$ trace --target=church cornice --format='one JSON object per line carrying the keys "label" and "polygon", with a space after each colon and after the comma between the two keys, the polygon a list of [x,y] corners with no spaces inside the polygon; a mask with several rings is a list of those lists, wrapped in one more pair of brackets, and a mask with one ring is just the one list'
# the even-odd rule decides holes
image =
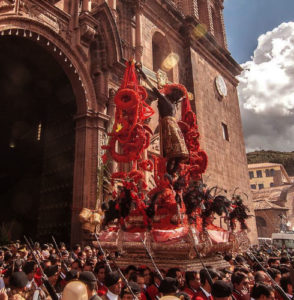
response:
{"label": "church cornice", "polygon": [[203,56],[213,65],[218,69],[221,69],[224,74],[232,83],[237,84],[238,82],[235,77],[239,75],[242,71],[241,67],[232,57],[229,51],[219,45],[211,34],[207,32],[200,38],[195,35],[195,28],[201,24],[195,18],[191,17],[186,17],[184,24],[180,31],[184,37],[185,43],[197,52]]}
{"label": "church cornice", "polygon": [[30,8],[36,6],[41,7],[43,12],[48,11],[49,11],[57,17],[67,21],[68,23],[70,20],[71,16],[63,10],[60,9],[53,5],[55,4],[51,3],[49,2],[51,1],[41,0],[29,0],[25,1],[21,4],[20,8],[24,7],[28,4]]}

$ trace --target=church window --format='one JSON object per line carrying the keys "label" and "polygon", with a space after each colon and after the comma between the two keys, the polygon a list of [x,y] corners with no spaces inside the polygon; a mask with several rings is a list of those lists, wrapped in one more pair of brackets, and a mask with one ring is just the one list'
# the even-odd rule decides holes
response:
{"label": "church window", "polygon": [[169,45],[167,38],[157,31],[153,36],[152,41],[152,50],[153,66],[153,70],[154,72],[158,72],[160,70],[165,72],[169,81],[173,81],[173,69],[176,64],[177,64],[177,60],[178,56],[173,53],[170,48]]}
{"label": "church window", "polygon": [[160,50],[160,48],[158,44],[159,43],[157,43],[153,41],[152,44],[153,60],[153,69],[156,73],[160,68],[161,60]]}
{"label": "church window", "polygon": [[249,171],[249,175],[250,179],[254,178],[254,172],[253,171]]}
{"label": "church window", "polygon": [[226,141],[229,141],[229,137],[228,128],[226,124],[224,123],[222,123],[222,127],[223,137]]}
{"label": "church window", "polygon": [[256,172],[257,176],[257,178],[262,178],[262,171],[261,170],[257,170]]}

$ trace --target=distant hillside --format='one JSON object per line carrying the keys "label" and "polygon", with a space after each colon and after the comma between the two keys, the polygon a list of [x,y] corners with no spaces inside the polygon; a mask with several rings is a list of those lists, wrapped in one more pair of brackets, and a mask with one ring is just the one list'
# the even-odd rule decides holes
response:
{"label": "distant hillside", "polygon": [[294,176],[294,151],[292,152],[286,152],[270,151],[266,151],[262,150],[260,151],[256,151],[248,153],[247,154],[247,158],[248,164],[254,163],[258,163],[269,162],[282,164],[285,168],[289,175],[290,176]]}

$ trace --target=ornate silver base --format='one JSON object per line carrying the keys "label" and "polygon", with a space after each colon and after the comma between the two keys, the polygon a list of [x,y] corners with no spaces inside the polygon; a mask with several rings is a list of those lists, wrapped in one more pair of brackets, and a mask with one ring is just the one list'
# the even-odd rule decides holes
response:
{"label": "ornate silver base", "polygon": [[[142,232],[131,241],[128,234],[120,230],[111,234],[111,238],[106,239],[102,237],[99,241],[106,252],[119,252],[120,256],[117,261],[118,265],[123,268],[131,264],[138,265],[146,265],[153,268],[151,261],[147,255],[146,250],[141,240],[143,239],[147,248],[152,255],[159,269],[160,268],[167,269],[173,267],[179,267],[185,271],[192,270],[200,270],[202,266],[198,255],[200,255],[206,266],[210,266],[219,269],[230,266],[227,262],[223,260],[221,254],[232,252],[246,251],[250,245],[249,240],[245,231],[237,233],[231,233],[228,242],[213,243],[206,232],[201,233],[197,238],[194,230],[190,228],[188,233],[180,240],[163,243],[155,242],[152,238],[149,232]],[[97,241],[92,243],[97,246]],[[197,248],[197,253],[194,249]]]}
{"label": "ornate silver base", "polygon": [[[159,269],[164,269],[166,270],[170,268],[177,267],[181,269],[181,271],[192,271],[196,270],[198,271],[203,268],[201,263],[199,259],[191,259],[193,260],[185,259],[178,259],[175,257],[174,259],[154,258],[156,264]],[[120,268],[125,268],[129,265],[134,264],[132,265],[139,266],[144,265],[154,269],[154,268],[150,260],[146,257],[128,257],[127,255],[117,259],[117,263]],[[231,266],[220,256],[216,256],[214,257],[208,257],[202,259],[205,265],[205,266],[209,266],[216,269],[220,269],[225,268]]]}

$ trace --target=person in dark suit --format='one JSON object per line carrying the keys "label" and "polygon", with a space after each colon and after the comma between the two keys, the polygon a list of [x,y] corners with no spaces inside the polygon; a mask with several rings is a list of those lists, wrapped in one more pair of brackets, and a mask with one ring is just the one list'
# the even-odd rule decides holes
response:
{"label": "person in dark suit", "polygon": [[195,297],[200,287],[200,277],[197,271],[187,271],[185,274],[185,279],[186,285],[183,291],[187,293],[190,297],[192,299]]}
{"label": "person in dark suit", "polygon": [[[129,287],[127,286],[124,287],[121,294],[121,299],[124,300],[132,300],[134,299],[133,294],[137,297],[138,300],[141,300],[141,289],[140,285],[135,282],[131,281],[129,283]],[[130,290],[131,288],[132,292]]]}
{"label": "person in dark suit", "polygon": [[201,285],[199,291],[198,291],[193,299],[194,300],[211,300],[213,299],[211,295],[211,287],[208,278],[207,270],[208,270],[209,274],[212,279],[213,282],[217,280],[219,277],[219,275],[214,269],[202,269],[200,272],[200,281]]}
{"label": "person in dark suit", "polygon": [[231,300],[232,298],[232,287],[229,283],[222,280],[216,280],[212,286],[211,291],[211,292],[213,299],[214,300]]}
{"label": "person in dark suit", "polygon": [[106,274],[105,279],[105,285],[108,289],[107,293],[101,297],[102,299],[103,300],[120,300],[120,295],[122,287],[122,281],[117,271],[113,271]]}
{"label": "person in dark suit", "polygon": [[237,271],[238,272],[233,273],[231,279],[231,281],[233,285],[233,298],[236,300],[243,300],[250,299],[249,288],[249,281],[248,277],[245,273]]}
{"label": "person in dark suit", "polygon": [[89,271],[82,271],[79,276],[79,280],[85,284],[87,288],[88,300],[101,300],[101,299],[97,294],[97,280],[93,272]]}

